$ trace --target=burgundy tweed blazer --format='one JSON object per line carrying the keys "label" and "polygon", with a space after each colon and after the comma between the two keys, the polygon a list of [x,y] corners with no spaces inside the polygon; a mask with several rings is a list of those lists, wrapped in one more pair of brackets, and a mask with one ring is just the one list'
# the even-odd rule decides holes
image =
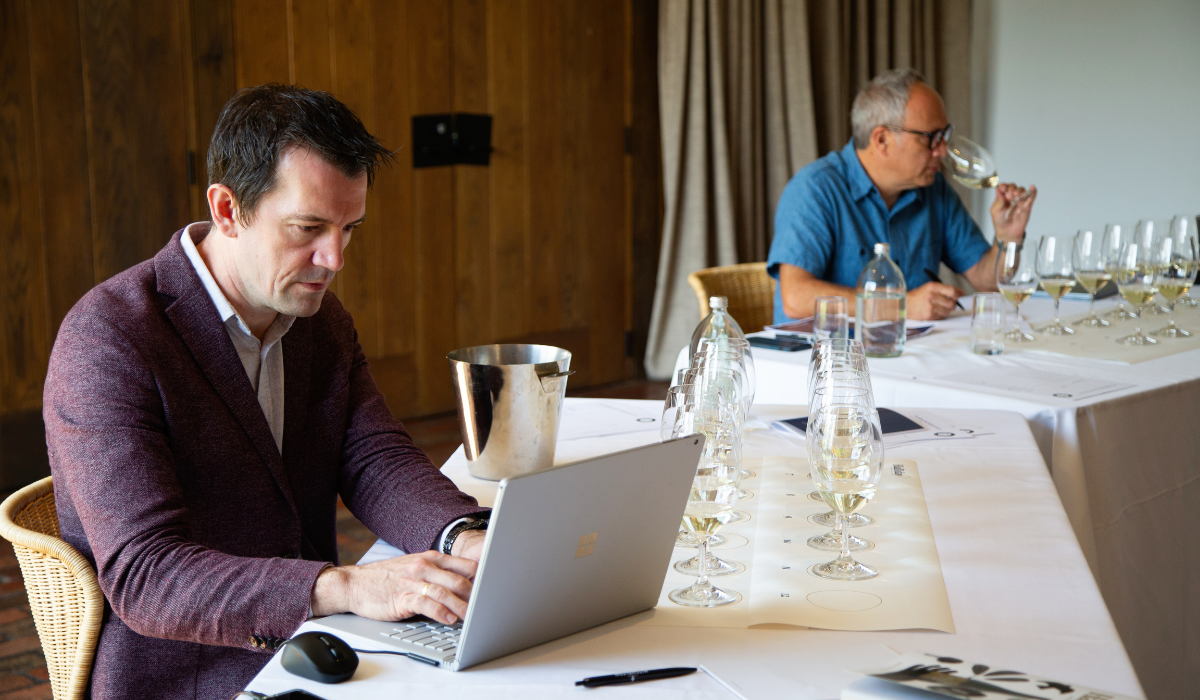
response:
{"label": "burgundy tweed blazer", "polygon": [[290,636],[308,615],[312,585],[321,569],[337,562],[335,512],[337,494],[371,531],[409,552],[433,548],[446,525],[460,517],[485,511],[441,474],[392,416],[373,381],[350,316],[331,292],[316,315],[297,319],[282,341],[285,375],[285,430],[281,457],[242,364],[212,302],[183,251],[178,231],[159,254],[95,287],[67,314],[53,349],[44,394],[44,418],[62,537],[95,564],[108,605],[91,679],[92,698],[231,698],[269,661],[268,646]]}

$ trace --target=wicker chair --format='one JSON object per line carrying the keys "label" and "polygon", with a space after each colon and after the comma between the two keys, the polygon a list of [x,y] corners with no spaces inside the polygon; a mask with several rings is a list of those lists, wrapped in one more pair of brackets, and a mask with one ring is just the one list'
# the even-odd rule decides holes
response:
{"label": "wicker chair", "polygon": [[773,309],[776,281],[767,274],[765,262],[757,262],[703,269],[688,275],[688,281],[696,293],[702,318],[710,313],[708,299],[712,296],[726,296],[729,302],[728,311],[746,333],[757,332],[773,322]]}
{"label": "wicker chair", "polygon": [[102,621],[104,602],[95,571],[81,554],[61,539],[51,476],[13,493],[0,506],[0,535],[12,542],[19,562],[35,623],[46,659],[53,695],[56,700],[76,700],[85,696]]}

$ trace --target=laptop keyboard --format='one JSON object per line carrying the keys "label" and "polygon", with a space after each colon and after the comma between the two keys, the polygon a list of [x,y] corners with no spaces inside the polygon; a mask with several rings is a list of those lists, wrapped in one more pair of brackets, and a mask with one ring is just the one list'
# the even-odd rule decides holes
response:
{"label": "laptop keyboard", "polygon": [[451,625],[446,625],[429,621],[415,621],[407,623],[398,623],[391,632],[381,632],[382,636],[416,645],[433,651],[442,652],[453,651],[457,649],[462,627],[461,622]]}

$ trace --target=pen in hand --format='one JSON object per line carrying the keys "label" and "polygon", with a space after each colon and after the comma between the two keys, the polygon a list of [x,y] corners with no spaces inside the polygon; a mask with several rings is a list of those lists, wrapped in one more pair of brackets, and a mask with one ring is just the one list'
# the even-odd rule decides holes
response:
{"label": "pen in hand", "polygon": [[697,668],[691,667],[672,667],[627,673],[586,678],[575,683],[576,686],[597,687],[610,685],[625,684],[683,676],[696,672]]}
{"label": "pen in hand", "polygon": [[[932,281],[940,281],[940,278],[937,272],[935,272],[927,268],[923,271],[930,277]],[[955,301],[955,305],[960,309],[965,311],[966,309],[956,297]]]}

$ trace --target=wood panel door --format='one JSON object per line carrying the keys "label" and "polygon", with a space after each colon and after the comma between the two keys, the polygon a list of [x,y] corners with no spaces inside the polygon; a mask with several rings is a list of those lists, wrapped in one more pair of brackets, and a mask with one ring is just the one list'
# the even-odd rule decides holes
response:
{"label": "wood panel door", "polygon": [[[631,322],[631,207],[636,208],[625,129],[631,113],[631,23],[635,2],[524,0],[0,0],[0,263],[6,272],[0,284],[0,429],[6,416],[38,412],[47,359],[61,318],[89,288],[158,251],[172,232],[191,221],[206,218],[204,161],[210,135],[222,105],[240,87],[277,81],[330,91],[351,106],[371,130],[396,151],[397,163],[381,172],[368,199],[368,221],[355,235],[333,289],[352,313],[377,381],[398,416],[422,415],[451,409],[452,393],[445,353],[459,346],[497,342],[547,342],[574,352],[572,387],[634,377],[625,337]],[[487,113],[494,115],[492,165],[412,169],[411,115],[447,112]],[[653,15],[653,3],[644,4],[636,16]]]}

